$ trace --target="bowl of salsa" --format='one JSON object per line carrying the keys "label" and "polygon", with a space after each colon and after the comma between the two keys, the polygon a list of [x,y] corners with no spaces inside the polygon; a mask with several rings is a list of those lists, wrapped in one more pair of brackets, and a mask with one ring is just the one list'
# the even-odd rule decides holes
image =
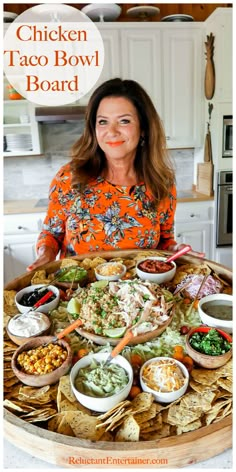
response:
{"label": "bowl of salsa", "polygon": [[176,271],[176,265],[174,261],[170,262],[166,262],[166,257],[153,256],[151,257],[145,258],[139,261],[136,266],[136,272],[139,278],[143,280],[148,280],[155,283],[159,284],[163,283],[168,282],[174,278]]}

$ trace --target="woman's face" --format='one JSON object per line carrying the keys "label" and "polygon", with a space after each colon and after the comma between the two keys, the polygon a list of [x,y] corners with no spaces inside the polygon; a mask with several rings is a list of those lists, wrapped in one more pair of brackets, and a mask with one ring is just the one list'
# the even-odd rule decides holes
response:
{"label": "woman's face", "polygon": [[139,119],[137,111],[131,101],[123,97],[107,97],[102,99],[97,110],[96,121],[96,126],[95,130],[98,143],[108,159],[134,159],[139,141],[141,132]]}

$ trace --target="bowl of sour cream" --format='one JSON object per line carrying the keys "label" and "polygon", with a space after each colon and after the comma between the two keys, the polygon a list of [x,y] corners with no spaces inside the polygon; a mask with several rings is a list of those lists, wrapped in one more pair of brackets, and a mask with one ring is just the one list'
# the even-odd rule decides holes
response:
{"label": "bowl of sour cream", "polygon": [[6,327],[7,333],[10,339],[17,345],[21,345],[27,341],[31,338],[48,334],[51,326],[51,322],[49,318],[46,314],[39,312],[31,311],[26,314],[18,314],[9,319]]}

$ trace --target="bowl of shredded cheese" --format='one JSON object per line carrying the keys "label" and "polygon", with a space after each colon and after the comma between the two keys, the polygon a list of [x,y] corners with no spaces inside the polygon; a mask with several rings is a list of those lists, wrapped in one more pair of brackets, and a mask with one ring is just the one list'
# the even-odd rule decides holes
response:
{"label": "bowl of shredded cheese", "polygon": [[186,392],[189,380],[189,374],[187,368],[180,362],[175,359],[166,357],[157,357],[149,360],[144,363],[140,371],[140,383],[143,390],[149,393],[152,393],[156,401],[163,403],[168,403],[176,400]]}
{"label": "bowl of shredded cheese", "polygon": [[98,265],[95,269],[95,273],[97,280],[103,280],[114,281],[118,280],[123,277],[126,273],[126,266],[123,264],[119,262],[109,262]]}

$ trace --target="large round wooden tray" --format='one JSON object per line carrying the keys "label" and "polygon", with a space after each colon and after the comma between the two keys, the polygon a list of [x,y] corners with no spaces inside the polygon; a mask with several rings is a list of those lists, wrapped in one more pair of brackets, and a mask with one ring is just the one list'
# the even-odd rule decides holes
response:
{"label": "large round wooden tray", "polygon": [[[97,442],[71,437],[48,431],[32,424],[26,422],[4,408],[4,434],[7,439],[19,448],[36,457],[59,466],[69,468],[91,467],[102,468],[180,468],[209,458],[219,454],[232,446],[232,415],[210,425],[191,432],[185,433],[179,436],[173,436],[158,440],[123,443],[115,442]],[[90,254],[75,257],[78,261],[86,257],[102,256],[108,259],[115,257],[134,257],[141,251],[135,250],[133,251],[119,251]],[[33,273],[26,273],[6,285],[5,290],[19,290],[30,283]],[[228,268],[210,261],[205,261],[216,273],[227,281],[232,282],[232,273]],[[177,263],[193,263],[197,265],[201,264],[203,260],[190,256],[182,256]],[[44,266],[50,274],[59,268],[60,260]]]}

